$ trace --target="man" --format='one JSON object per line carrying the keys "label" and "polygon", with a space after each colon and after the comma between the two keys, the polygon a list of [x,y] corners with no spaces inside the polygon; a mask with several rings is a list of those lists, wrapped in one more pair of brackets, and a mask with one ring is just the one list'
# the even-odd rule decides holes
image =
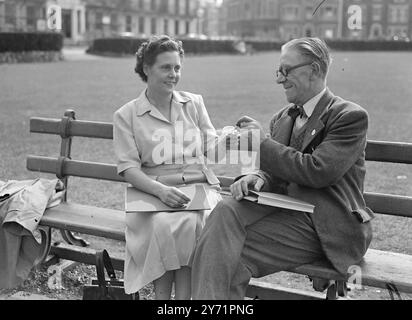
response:
{"label": "man", "polygon": [[[287,270],[321,259],[328,259],[338,272],[347,275],[348,268],[361,260],[371,242],[372,234],[370,222],[374,213],[366,207],[363,195],[363,185],[365,173],[365,154],[368,113],[358,105],[334,95],[325,85],[330,63],[330,56],[326,44],[318,38],[303,38],[290,41],[282,47],[279,68],[276,73],[277,83],[283,85],[289,105],[276,113],[270,123],[270,137],[266,137],[260,124],[251,118],[243,117],[237,122],[240,127],[260,132],[260,172],[239,177],[231,187],[232,199],[222,200],[210,215],[196,248],[192,269],[192,287],[194,299],[243,299],[251,277],[260,277],[283,270]],[[285,193],[316,206],[313,214],[259,205],[242,199],[250,189]]]}

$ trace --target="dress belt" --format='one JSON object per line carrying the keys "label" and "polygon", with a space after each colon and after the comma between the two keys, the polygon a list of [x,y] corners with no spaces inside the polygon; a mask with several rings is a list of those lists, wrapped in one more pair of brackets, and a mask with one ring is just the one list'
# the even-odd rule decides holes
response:
{"label": "dress belt", "polygon": [[176,168],[172,168],[169,166],[165,167],[156,167],[150,168],[146,167],[142,167],[142,171],[143,171],[150,177],[162,183],[169,185],[178,185],[185,184],[206,182],[212,185],[216,185],[220,184],[220,182],[215,175],[214,172],[205,166],[191,166]]}

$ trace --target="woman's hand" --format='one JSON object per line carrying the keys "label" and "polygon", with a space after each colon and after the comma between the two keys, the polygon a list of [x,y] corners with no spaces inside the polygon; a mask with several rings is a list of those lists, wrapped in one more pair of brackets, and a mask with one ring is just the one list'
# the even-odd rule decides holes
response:
{"label": "woman's hand", "polygon": [[177,208],[184,207],[191,199],[187,197],[184,193],[179,190],[178,188],[164,185],[161,189],[159,195],[158,193],[158,198],[164,203],[169,206],[173,208]]}

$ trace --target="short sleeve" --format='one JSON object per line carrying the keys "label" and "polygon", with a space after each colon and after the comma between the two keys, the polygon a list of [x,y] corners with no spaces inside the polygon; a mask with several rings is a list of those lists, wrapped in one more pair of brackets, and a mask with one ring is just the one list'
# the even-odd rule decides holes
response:
{"label": "short sleeve", "polygon": [[130,168],[141,168],[141,159],[139,153],[139,148],[135,140],[132,127],[132,112],[127,113],[123,111],[130,111],[128,110],[122,110],[120,109],[114,113],[113,120],[113,138],[114,148],[117,164],[117,172],[119,175],[123,175],[124,171]]}
{"label": "short sleeve", "polygon": [[199,117],[199,121],[198,125],[203,135],[204,153],[213,148],[214,150],[218,137],[216,131],[210,119],[206,108],[204,104],[203,97],[200,95],[198,95],[198,101],[196,106],[198,111]]}

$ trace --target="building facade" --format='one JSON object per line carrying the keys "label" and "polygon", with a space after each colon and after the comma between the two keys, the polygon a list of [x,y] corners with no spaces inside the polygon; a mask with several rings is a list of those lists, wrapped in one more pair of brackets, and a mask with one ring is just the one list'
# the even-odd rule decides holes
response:
{"label": "building facade", "polygon": [[367,1],[354,0],[350,1],[344,1],[344,12],[348,12],[349,6],[359,6],[362,10],[362,28],[359,30],[353,30],[344,25],[343,30],[343,38],[350,39],[366,39],[407,40],[412,38],[412,0],[369,0]]}
{"label": "building facade", "polygon": [[219,14],[220,8],[219,4],[217,0],[201,0],[201,5],[198,11],[199,23],[199,27],[198,34],[206,35],[211,38],[219,37]]}
{"label": "building facade", "polygon": [[197,16],[199,4],[199,0],[0,0],[0,32],[33,31],[45,31],[49,29],[50,8],[57,5],[61,10],[61,23],[62,31],[65,37],[65,43],[79,44],[89,42],[96,38],[124,35],[148,37],[153,34],[168,34],[172,36],[185,35],[197,32]]}
{"label": "building facade", "polygon": [[224,0],[223,5],[226,11],[226,31],[228,35],[244,38],[266,39],[286,41],[290,39],[305,36],[316,36],[328,39],[379,39],[388,40],[392,39],[409,41],[412,37],[412,0],[327,0],[320,6],[321,1],[305,0]]}
{"label": "building facade", "polygon": [[222,5],[226,8],[226,14],[227,24],[226,28],[227,34],[231,36],[240,37],[245,39],[249,38],[270,39],[278,39],[280,35],[279,0],[256,0],[252,1],[244,0],[225,0]]}

